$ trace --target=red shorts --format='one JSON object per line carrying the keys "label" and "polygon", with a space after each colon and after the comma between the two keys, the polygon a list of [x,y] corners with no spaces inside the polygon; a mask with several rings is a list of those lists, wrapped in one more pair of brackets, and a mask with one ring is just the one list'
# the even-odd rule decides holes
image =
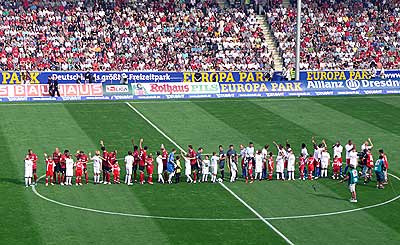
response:
{"label": "red shorts", "polygon": [[46,171],[46,176],[53,176],[54,173],[51,169],[50,171]]}
{"label": "red shorts", "polygon": [[300,165],[299,168],[300,172],[304,172],[305,166],[304,165]]}
{"label": "red shorts", "polygon": [[115,176],[119,176],[120,174],[120,172],[118,171],[114,171],[113,174]]}
{"label": "red shorts", "polygon": [[309,166],[308,164],[308,171],[314,171],[314,167],[311,163]]}
{"label": "red shorts", "polygon": [[320,166],[320,162],[315,159],[314,158],[314,163],[315,167],[319,167]]}
{"label": "red shorts", "polygon": [[338,165],[333,165],[333,172],[336,173],[340,171],[340,166]]}
{"label": "red shorts", "polygon": [[346,164],[349,165],[350,163],[350,159],[346,159]]}
{"label": "red shorts", "polygon": [[338,157],[337,160],[338,158],[338,162],[342,163],[342,157]]}
{"label": "red shorts", "polygon": [[268,167],[268,170],[269,172],[273,172],[274,168],[273,170],[273,167]]}
{"label": "red shorts", "polygon": [[153,165],[149,165],[151,166],[147,166],[146,171],[148,172],[146,173],[150,175],[153,174],[153,169],[154,169]]}
{"label": "red shorts", "polygon": [[76,174],[76,176],[79,177],[83,176],[82,175],[82,171],[80,170],[79,172],[77,169]]}

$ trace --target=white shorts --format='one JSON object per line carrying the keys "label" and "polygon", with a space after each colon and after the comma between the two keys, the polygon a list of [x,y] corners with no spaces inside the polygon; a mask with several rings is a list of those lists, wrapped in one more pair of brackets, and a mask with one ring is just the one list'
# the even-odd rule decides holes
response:
{"label": "white shorts", "polygon": [[281,173],[284,171],[284,165],[282,164],[277,164],[276,167],[276,172]]}
{"label": "white shorts", "polygon": [[356,186],[356,184],[350,184],[349,187],[350,192],[355,192]]}
{"label": "white shorts", "polygon": [[295,171],[295,167],[293,164],[292,166],[288,165],[287,170],[288,171]]}
{"label": "white shorts", "polygon": [[158,174],[162,174],[163,172],[163,165],[159,165],[157,171],[158,169]]}
{"label": "white shorts", "polygon": [[94,175],[95,174],[100,174],[100,166],[93,166]]}
{"label": "white shorts", "polygon": [[185,175],[191,175],[191,166],[189,165],[187,166],[185,166]]}
{"label": "white shorts", "polygon": [[209,168],[203,168],[202,170],[202,174],[208,175],[209,173]]}
{"label": "white shorts", "polygon": [[238,171],[237,167],[235,163],[231,163],[231,171]]}
{"label": "white shorts", "polygon": [[126,173],[127,175],[131,175],[132,173],[132,167],[127,166],[126,169]]}
{"label": "white shorts", "polygon": [[25,178],[31,178],[33,174],[33,169],[31,168],[25,168]]}
{"label": "white shorts", "polygon": [[327,169],[329,164],[327,163],[325,163],[321,162],[321,168],[323,169]]}
{"label": "white shorts", "polygon": [[67,168],[66,171],[66,176],[71,177],[73,176],[73,169],[71,168],[72,169]]}
{"label": "white shorts", "polygon": [[262,165],[260,165],[256,164],[255,168],[255,172],[259,173],[262,172]]}
{"label": "white shorts", "polygon": [[213,167],[212,168],[212,173],[213,175],[217,175],[218,171],[218,166],[217,165]]}

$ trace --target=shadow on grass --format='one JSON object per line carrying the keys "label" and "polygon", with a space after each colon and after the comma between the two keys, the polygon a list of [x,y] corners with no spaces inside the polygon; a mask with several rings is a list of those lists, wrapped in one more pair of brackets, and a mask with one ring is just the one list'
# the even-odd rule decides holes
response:
{"label": "shadow on grass", "polygon": [[26,184],[23,182],[25,181],[20,179],[6,178],[0,178],[0,183],[7,183],[17,185],[22,185]]}
{"label": "shadow on grass", "polygon": [[338,200],[347,200],[347,198],[337,197],[331,195],[327,195],[322,193],[318,193],[319,192],[315,193],[309,193],[307,194],[312,195],[318,197],[333,199]]}

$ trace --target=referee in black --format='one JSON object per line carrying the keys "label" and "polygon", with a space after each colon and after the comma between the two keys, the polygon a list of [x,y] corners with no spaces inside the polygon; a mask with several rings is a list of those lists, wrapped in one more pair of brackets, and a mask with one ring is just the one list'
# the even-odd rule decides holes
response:
{"label": "referee in black", "polygon": [[57,75],[53,75],[51,78],[49,75],[48,79],[49,91],[50,96],[54,97],[57,92],[57,96],[60,97],[60,95],[58,85],[58,80],[56,76]]}

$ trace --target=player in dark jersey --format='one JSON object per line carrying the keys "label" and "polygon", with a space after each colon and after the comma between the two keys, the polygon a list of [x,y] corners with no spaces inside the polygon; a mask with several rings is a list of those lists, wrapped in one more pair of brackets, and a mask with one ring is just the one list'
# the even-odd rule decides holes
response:
{"label": "player in dark jersey", "polygon": [[[60,185],[61,179],[61,167],[60,163],[61,155],[62,155],[58,147],[57,147],[53,153],[52,156],[55,164],[55,168],[53,174],[53,183],[54,183],[58,182]],[[57,176],[57,180],[56,178]]]}
{"label": "player in dark jersey", "polygon": [[188,145],[188,156],[191,160],[190,159],[191,169],[193,172],[193,183],[196,183],[197,179],[198,166],[196,156],[196,152],[194,150],[192,145]]}
{"label": "player in dark jersey", "polygon": [[106,183],[107,173],[109,173],[108,170],[108,153],[104,144],[103,140],[100,140],[101,149],[102,155],[102,182],[99,183]]}
{"label": "player in dark jersey", "polygon": [[140,154],[139,158],[140,158],[139,162],[140,180],[140,184],[144,184],[144,171],[146,163],[147,155],[147,151],[148,147],[147,146],[143,146],[143,139],[140,139],[139,145],[140,149]]}

